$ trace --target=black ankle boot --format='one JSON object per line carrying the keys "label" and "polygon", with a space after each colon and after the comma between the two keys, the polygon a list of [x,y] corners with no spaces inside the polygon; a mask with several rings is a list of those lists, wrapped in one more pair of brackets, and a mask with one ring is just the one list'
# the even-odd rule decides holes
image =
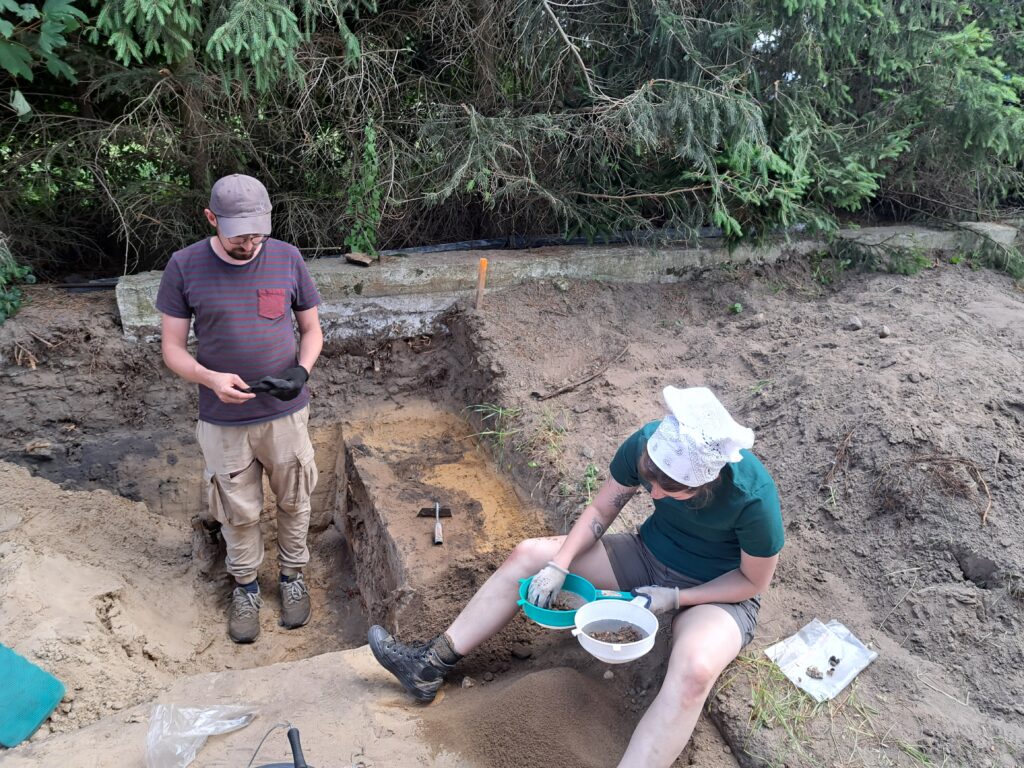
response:
{"label": "black ankle boot", "polygon": [[462,657],[454,651],[446,635],[442,634],[425,644],[407,645],[400,642],[380,626],[374,625],[369,629],[368,642],[374,655],[380,664],[397,678],[411,695],[421,702],[431,702],[442,684],[444,677]]}

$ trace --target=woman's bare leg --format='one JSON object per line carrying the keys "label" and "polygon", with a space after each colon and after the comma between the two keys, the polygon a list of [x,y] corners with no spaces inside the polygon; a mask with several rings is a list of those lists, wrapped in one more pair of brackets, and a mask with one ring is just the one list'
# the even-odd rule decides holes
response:
{"label": "woman's bare leg", "polygon": [[673,643],[667,673],[659,692],[639,723],[619,764],[619,768],[669,768],[688,742],[712,686],[726,666],[735,658],[741,649],[742,637],[735,620],[721,607],[710,605],[699,605],[680,613],[673,621]]}

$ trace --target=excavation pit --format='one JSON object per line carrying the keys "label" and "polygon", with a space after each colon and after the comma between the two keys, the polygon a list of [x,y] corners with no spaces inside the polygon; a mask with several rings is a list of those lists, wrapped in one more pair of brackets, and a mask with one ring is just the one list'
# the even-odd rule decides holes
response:
{"label": "excavation pit", "polygon": [[[412,642],[441,631],[519,537],[561,532],[607,473],[608,462],[625,436],[661,413],[661,385],[711,385],[757,435],[756,451],[776,477],[784,503],[787,545],[763,605],[758,636],[712,698],[683,762],[723,768],[747,750],[794,762],[785,729],[762,726],[751,715],[764,648],[819,615],[834,615],[880,651],[879,661],[859,676],[857,693],[885,727],[816,715],[809,723],[803,748],[817,765],[842,761],[831,733],[860,738],[871,766],[907,763],[896,743],[924,744],[933,763],[966,764],[982,753],[998,766],[1017,765],[1024,738],[1016,717],[1021,622],[1017,594],[1021,445],[1019,290],[1002,276],[939,263],[919,276],[849,275],[826,287],[806,267],[716,272],[669,286],[540,281],[488,295],[484,312],[455,313],[439,335],[328,349],[314,371],[312,421],[323,485],[309,576],[322,589],[348,589],[358,608],[351,639],[314,627],[288,634],[275,626],[272,559],[264,567],[267,615],[258,645],[238,650],[225,637],[223,582],[199,572],[187,523],[200,478],[191,389],[165,372],[154,345],[125,343],[108,297],[46,301],[44,292],[0,331],[6,428],[0,438],[0,518],[0,635],[74,690],[38,742],[3,756],[13,766],[82,764],[117,748],[115,764],[140,764],[150,701],[257,702],[267,723],[301,718],[314,765],[334,758],[384,765],[441,764],[442,750],[472,765],[493,765],[496,746],[506,764],[537,765],[553,755],[549,742],[537,739],[537,760],[516,751],[527,714],[538,715],[542,734],[565,666],[584,676],[567,701],[587,701],[579,716],[601,718],[602,695],[623,726],[598,753],[618,753],[657,691],[669,635],[649,655],[609,676],[567,636],[546,632],[521,617],[460,663],[436,706],[418,708],[361,644],[366,623],[380,621]],[[479,450],[465,435],[494,429],[474,407],[489,403],[518,413],[503,450],[494,435],[481,437],[483,462],[537,499],[547,525],[532,526],[530,507],[514,501],[508,530],[484,503],[498,493],[477,475],[462,476],[463,457]],[[203,761],[246,762],[262,733],[242,731],[206,744]],[[1000,566],[984,588],[969,579],[955,554],[968,550]],[[436,498],[453,509],[440,547],[432,544],[433,521],[415,515]],[[574,747],[564,766],[601,763],[576,757],[574,737],[588,738],[585,724],[563,720],[551,739]],[[633,530],[647,512],[642,496],[628,504],[612,532]],[[336,560],[352,540],[352,575],[328,582],[323,568],[342,574]],[[74,492],[98,486],[146,501],[146,507],[107,492]],[[14,364],[13,343],[34,365]],[[487,743],[465,742],[475,727]],[[864,328],[846,329],[854,311]]]}
{"label": "excavation pit", "polygon": [[[206,507],[201,454],[193,436],[193,392],[153,364],[154,347],[119,349],[113,359],[130,369],[143,369],[137,398],[148,407],[127,414],[119,397],[84,408],[64,399],[63,389],[46,388],[16,408],[3,457],[23,465],[1,464],[0,485],[5,501],[0,527],[6,533],[0,566],[4,579],[0,632],[22,635],[20,650],[63,680],[75,701],[45,726],[48,733],[68,732],[145,701],[183,676],[264,667],[363,646],[370,620],[394,626],[419,621],[429,625],[448,619],[518,539],[542,530],[537,510],[524,505],[475,435],[470,412],[451,402],[471,397],[447,378],[453,354],[447,337],[423,337],[326,361],[315,387],[310,428],[320,479],[311,499],[310,560],[305,573],[315,608],[310,625],[292,632],[278,626],[275,501],[265,481],[264,556],[259,575],[265,604],[261,614],[261,635],[253,645],[235,646],[226,635],[226,609],[232,582],[223,569],[224,547],[196,522]],[[455,513],[444,521],[444,545],[432,544],[433,520],[415,515],[437,498]],[[385,397],[379,383],[364,388],[354,409],[349,402],[366,368],[411,394]],[[18,626],[26,614],[34,617],[27,632]],[[50,376],[48,361],[41,361],[38,375]],[[32,597],[41,589],[48,597],[44,602]]]}
{"label": "excavation pit", "polygon": [[[512,483],[497,470],[465,417],[422,399],[353,412],[345,427],[349,494],[342,521],[357,564],[356,576],[372,622],[420,633],[434,629],[464,604],[497,563],[519,540],[542,531],[540,511],[519,497]],[[417,516],[420,509],[432,507],[435,502],[452,510],[452,517],[441,519],[443,544],[434,544],[434,518]]]}

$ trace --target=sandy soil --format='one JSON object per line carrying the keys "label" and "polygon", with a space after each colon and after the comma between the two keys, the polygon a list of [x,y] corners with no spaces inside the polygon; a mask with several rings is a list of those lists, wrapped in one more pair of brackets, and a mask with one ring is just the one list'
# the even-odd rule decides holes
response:
{"label": "sandy soil", "polygon": [[350,557],[336,532],[326,531],[312,542],[316,561],[309,571],[310,590],[320,609],[309,627],[295,633],[275,625],[280,602],[272,586],[276,574],[266,560],[261,572],[266,607],[261,613],[263,641],[250,647],[235,646],[226,636],[224,619],[229,585],[221,578],[203,578],[198,571],[190,528],[106,491],[83,492],[63,490],[17,466],[0,461],[0,637],[5,644],[38,663],[64,682],[70,696],[43,731],[66,732],[145,700],[180,677],[206,671],[257,667],[351,646],[365,640],[365,625],[353,594],[346,595],[337,573],[351,573]]}
{"label": "sandy soil", "polygon": [[[910,278],[880,275],[848,276],[838,286],[825,286],[794,264],[776,269],[714,272],[673,287],[535,284],[492,297],[479,327],[483,344],[502,365],[502,404],[523,409],[516,426],[529,436],[519,446],[548,478],[545,502],[569,523],[595,476],[607,477],[607,463],[620,439],[661,412],[659,392],[664,384],[713,386],[737,417],[759,435],[755,449],[775,476],[782,496],[788,541],[752,652],[712,703],[712,716],[745,764],[849,765],[1018,765],[1024,762],[1024,723],[1020,594],[1024,441],[1024,294],[1006,277],[943,266]],[[767,691],[778,699],[788,691],[766,676],[756,650],[790,634],[814,617],[841,620],[882,655],[834,706],[815,710],[757,699]],[[629,530],[647,515],[649,500],[637,499],[616,526]],[[540,401],[541,396],[603,370],[595,379],[565,394]]]}
{"label": "sandy soil", "polygon": [[[500,440],[491,440],[496,462],[546,513],[551,529],[564,530],[603,476],[616,445],[643,422],[661,416],[661,386],[708,384],[758,436],[756,451],[775,475],[783,498],[788,543],[753,646],[727,673],[681,765],[1010,766],[1024,764],[1024,651],[1020,642],[1024,477],[1024,294],[1004,276],[943,265],[914,277],[848,274],[830,286],[795,264],[777,268],[712,271],[672,286],[621,286],[593,283],[539,283],[488,296],[484,311],[456,315],[450,336],[329,350],[314,379],[314,421],[322,426],[371,403],[427,396],[461,410],[488,402],[504,408]],[[66,680],[78,694],[56,731],[74,729],[115,708],[140,702],[184,674],[286,661],[357,644],[358,616],[324,616],[327,623],[294,642],[266,619],[258,654],[240,654],[223,636],[217,581],[202,576],[181,514],[158,515],[160,484],[132,476],[133,439],[159,443],[146,467],[168,466],[167,454],[190,456],[192,397],[160,369],[157,352],[121,342],[109,295],[70,297],[37,290],[35,304],[0,329],[1,382],[7,426],[0,437],[0,455],[64,484],[60,489],[3,465],[0,634]],[[484,765],[549,765],[520,734],[531,717],[560,718],[557,742],[581,765],[608,765],[658,686],[668,643],[607,681],[572,642],[517,622],[462,671],[478,684],[462,689],[459,676],[435,707],[406,709],[435,749]],[[815,618],[841,620],[881,655],[836,702],[815,708],[770,670],[759,650]],[[345,547],[339,532],[328,527],[318,548],[320,601],[331,603],[355,582],[336,578]],[[645,517],[648,501],[636,499],[615,526],[627,531]],[[440,597],[431,608],[432,621],[440,625],[458,609],[458,599]],[[83,498],[72,490],[101,488],[142,498],[146,507],[97,490]],[[593,375],[588,382],[551,398],[545,396]],[[52,535],[77,525],[75,536]],[[500,741],[479,740],[481,728]]]}

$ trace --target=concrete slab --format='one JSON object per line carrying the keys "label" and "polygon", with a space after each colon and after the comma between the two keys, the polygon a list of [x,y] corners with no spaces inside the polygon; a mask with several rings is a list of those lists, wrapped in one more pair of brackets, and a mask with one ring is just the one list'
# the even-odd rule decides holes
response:
{"label": "concrete slab", "polygon": [[[343,339],[382,335],[395,339],[430,332],[439,317],[453,305],[474,295],[480,258],[489,259],[487,290],[494,291],[537,279],[585,279],[611,282],[674,283],[693,270],[729,263],[772,263],[785,257],[806,255],[828,248],[826,240],[809,238],[772,242],[759,246],[745,245],[729,250],[720,239],[707,240],[694,247],[634,246],[548,247],[524,250],[465,251],[383,256],[374,266],[362,267],[332,257],[309,262],[309,268],[322,296],[321,316],[326,338]],[[953,254],[975,249],[989,240],[1010,247],[1021,235],[1014,223],[961,222],[954,228],[944,230],[908,225],[842,230],[836,237],[873,248],[915,250]],[[156,270],[122,278],[117,284],[117,299],[125,335],[128,339],[156,339],[159,329],[159,316],[153,305],[162,273]]]}
{"label": "concrete slab", "polygon": [[[612,282],[673,283],[691,270],[726,263],[773,262],[788,255],[809,253],[824,246],[820,241],[802,240],[768,245],[758,248],[743,245],[731,251],[715,242],[708,246],[661,248],[630,246],[556,247],[514,251],[466,251],[383,257],[376,265],[365,268],[335,258],[312,261],[307,264],[322,296],[321,316],[327,338],[342,339],[382,334],[394,337],[410,336],[429,331],[437,318],[459,300],[474,296],[480,258],[488,258],[487,290],[498,290],[536,279],[588,279]],[[124,332],[129,339],[153,339],[159,331],[159,318],[154,303],[162,272],[155,271],[124,277],[117,284],[117,299]]]}
{"label": "concrete slab", "polygon": [[1014,246],[1019,234],[1018,227],[1003,223],[981,222],[960,222],[959,225],[962,229],[962,244],[966,249],[971,250],[987,242],[991,242],[1006,247]]}
{"label": "concrete slab", "polygon": [[889,249],[932,251],[952,251],[960,248],[961,234],[954,230],[939,230],[909,225],[872,227],[844,230],[837,234],[838,239],[851,241],[866,247]]}
{"label": "concrete slab", "polygon": [[838,233],[837,238],[858,243],[865,246],[886,249],[917,250],[932,252],[953,253],[972,250],[987,242],[994,242],[1004,246],[1013,246],[1020,234],[1017,227],[1007,223],[975,222],[957,222],[954,228],[940,230],[910,225],[865,228],[844,230]]}

